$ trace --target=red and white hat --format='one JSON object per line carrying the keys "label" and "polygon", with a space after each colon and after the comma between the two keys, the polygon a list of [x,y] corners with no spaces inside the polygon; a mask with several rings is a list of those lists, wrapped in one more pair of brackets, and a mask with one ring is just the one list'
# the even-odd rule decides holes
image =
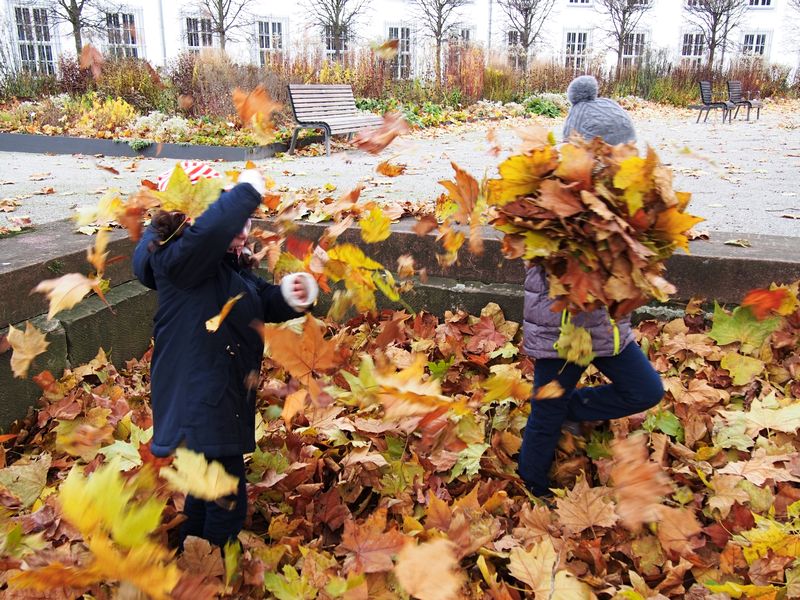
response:
{"label": "red and white hat", "polygon": [[[192,184],[196,183],[200,178],[207,178],[211,179],[222,178],[222,174],[204,162],[192,160],[186,160],[178,163],[188,176]],[[157,179],[157,187],[159,191],[164,191],[167,187],[169,181],[175,167],[159,175]]]}

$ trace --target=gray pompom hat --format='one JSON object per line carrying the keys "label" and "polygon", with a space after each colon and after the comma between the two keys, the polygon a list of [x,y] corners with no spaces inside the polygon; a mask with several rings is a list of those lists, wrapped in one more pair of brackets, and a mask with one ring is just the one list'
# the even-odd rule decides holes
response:
{"label": "gray pompom hat", "polygon": [[593,76],[580,76],[573,80],[568,87],[567,94],[569,100],[572,105],[563,127],[563,136],[566,140],[571,134],[576,133],[589,140],[599,137],[609,144],[614,145],[636,141],[636,133],[632,122],[628,114],[619,104],[607,98],[598,98],[598,82]]}

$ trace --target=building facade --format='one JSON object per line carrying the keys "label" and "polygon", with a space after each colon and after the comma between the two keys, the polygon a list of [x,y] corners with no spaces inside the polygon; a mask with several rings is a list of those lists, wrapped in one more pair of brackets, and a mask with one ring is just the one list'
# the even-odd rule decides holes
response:
{"label": "building facade", "polygon": [[[255,1],[230,33],[225,49],[235,60],[265,65],[272,56],[314,51],[333,57],[342,50],[388,39],[398,39],[398,56],[391,62],[398,78],[415,77],[430,71],[431,41],[411,0],[371,0],[353,30],[337,39],[333,32],[313,20],[308,0]],[[592,64],[614,65],[617,57],[609,34],[610,24],[599,0],[555,0],[537,41],[525,57],[519,52],[519,32],[515,31],[498,0],[474,0],[460,9],[449,36],[460,43],[483,45],[490,60],[521,67],[533,60],[556,60],[579,73]],[[198,8],[196,0],[115,0],[113,12],[96,12],[97,28],[84,34],[84,41],[92,43],[108,55],[145,58],[155,65],[164,65],[181,53],[219,46],[211,19]],[[5,61],[12,61],[17,68],[52,73],[57,69],[58,55],[76,53],[70,25],[55,19],[51,0],[0,0],[0,25],[6,32]],[[651,5],[632,34],[624,41],[622,63],[632,65],[650,50],[676,63],[703,63],[708,49],[702,33],[690,20],[686,5],[698,0],[634,0]],[[725,56],[728,60],[741,55],[759,56],[768,62],[797,68],[800,45],[800,14],[789,5],[789,0],[742,0],[747,9],[739,27],[732,32]]]}

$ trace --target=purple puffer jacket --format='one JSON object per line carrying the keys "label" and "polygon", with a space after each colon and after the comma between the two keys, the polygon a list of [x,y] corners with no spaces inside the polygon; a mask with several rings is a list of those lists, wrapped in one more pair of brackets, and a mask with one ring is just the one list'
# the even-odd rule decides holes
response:
{"label": "purple puffer jacket", "polygon": [[[560,334],[562,314],[551,310],[554,301],[548,295],[549,287],[544,269],[540,266],[532,266],[527,271],[524,290],[524,313],[523,334],[524,350],[527,355],[533,358],[559,358],[554,346]],[[591,334],[594,354],[599,357],[614,356],[614,332],[608,312],[604,308],[590,312],[574,315],[571,320],[575,325],[586,328]],[[625,317],[616,321],[619,332],[619,353],[629,344],[634,341],[629,317]]]}

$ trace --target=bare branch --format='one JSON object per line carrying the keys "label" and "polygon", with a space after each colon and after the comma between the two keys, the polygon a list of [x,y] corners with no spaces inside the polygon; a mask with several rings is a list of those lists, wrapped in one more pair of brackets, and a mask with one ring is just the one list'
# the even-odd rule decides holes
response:
{"label": "bare branch", "polygon": [[721,51],[723,59],[725,50],[730,46],[730,32],[739,25],[747,10],[746,0],[698,0],[687,5],[686,9],[689,14],[689,20],[702,31],[707,52],[709,66],[713,67],[717,52]]}
{"label": "bare branch", "polygon": [[617,74],[619,74],[622,67],[624,47],[629,36],[635,33],[641,19],[653,6],[653,0],[596,0],[600,8],[608,17],[610,29],[607,30],[608,35],[612,38],[617,56]]}
{"label": "bare branch", "polygon": [[218,38],[220,47],[224,50],[228,41],[232,41],[237,39],[235,32],[240,29],[251,25],[253,20],[250,9],[257,4],[259,0],[195,0],[189,5],[211,21],[211,27]]}
{"label": "bare branch", "polygon": [[526,56],[531,48],[538,39],[544,24],[555,4],[555,0],[498,0],[499,5],[505,13],[512,30],[517,32],[519,39],[519,45]]}
{"label": "bare branch", "polygon": [[353,39],[357,29],[359,19],[363,16],[369,6],[369,0],[307,0],[306,4],[311,22],[321,28],[323,35],[327,31],[330,35],[334,53],[337,59],[341,58],[349,40]]}
{"label": "bare branch", "polygon": [[442,69],[441,50],[449,30],[455,25],[459,10],[470,2],[470,0],[412,0],[421,21],[421,25],[426,34],[434,40],[436,48],[435,60],[436,82],[441,82]]}

